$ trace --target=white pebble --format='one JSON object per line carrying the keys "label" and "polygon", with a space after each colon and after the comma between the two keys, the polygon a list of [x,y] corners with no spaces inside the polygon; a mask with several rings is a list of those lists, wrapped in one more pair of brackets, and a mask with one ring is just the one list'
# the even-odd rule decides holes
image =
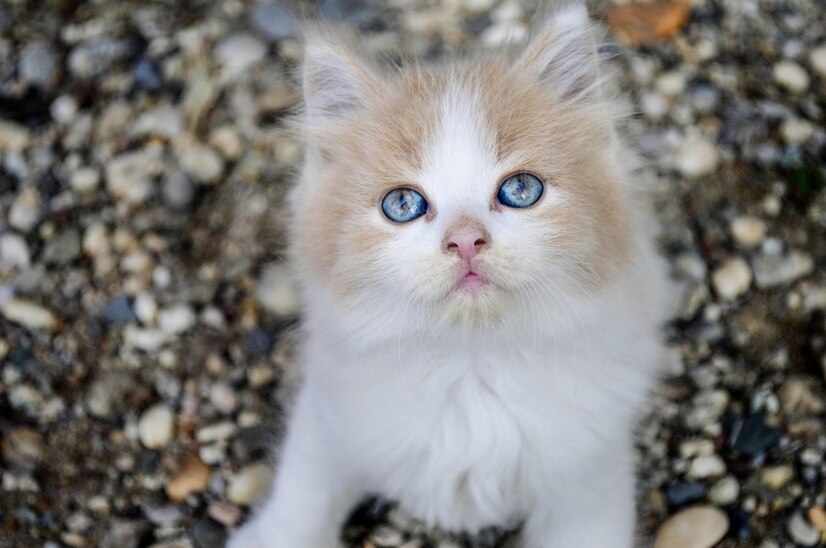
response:
{"label": "white pebble", "polygon": [[668,519],[660,528],[656,536],[654,548],[709,548],[717,544],[725,535],[729,527],[729,520],[725,513],[711,506],[696,506],[681,511]]}
{"label": "white pebble", "polygon": [[227,497],[231,502],[241,505],[253,505],[261,500],[266,496],[270,489],[274,475],[274,470],[270,465],[263,463],[256,463],[243,468],[230,478],[229,485],[227,489]]}
{"label": "white pebble", "polygon": [[663,74],[658,78],[655,85],[658,91],[664,95],[670,97],[677,97],[684,92],[686,84],[686,78],[683,73],[675,71],[671,71]]}
{"label": "white pebble", "polygon": [[10,121],[0,120],[0,151],[9,152],[21,152],[28,144],[30,139],[30,135],[27,129],[22,126]]}
{"label": "white pebble", "polygon": [[12,204],[8,216],[8,221],[11,226],[23,232],[27,232],[33,229],[37,224],[41,217],[41,198],[39,192],[34,188],[30,187],[23,190],[17,197]]}
{"label": "white pebble", "polygon": [[135,313],[140,322],[146,325],[154,325],[158,309],[157,303],[152,295],[144,292],[137,295],[135,299],[134,306]]}
{"label": "white pebble", "polygon": [[801,118],[792,117],[785,120],[781,126],[781,133],[786,141],[793,144],[802,144],[809,140],[814,133],[814,126],[806,120]]}
{"label": "white pebble", "polygon": [[166,404],[156,404],[148,409],[142,414],[138,423],[138,436],[142,444],[149,449],[158,449],[164,447],[171,441],[174,430],[174,416],[172,411]]}
{"label": "white pebble", "polygon": [[296,314],[299,305],[296,287],[291,278],[289,269],[285,264],[273,263],[264,267],[259,278],[256,290],[257,299],[265,309],[279,316],[286,316]]}
{"label": "white pebble", "polygon": [[72,174],[69,181],[70,185],[76,192],[84,194],[92,192],[99,186],[100,180],[100,174],[97,168],[91,167],[85,167],[79,169]]}
{"label": "white pebble", "polygon": [[730,231],[735,241],[744,248],[753,248],[760,244],[764,238],[767,230],[766,224],[757,217],[746,215],[736,217],[730,225]]}
{"label": "white pebble", "polygon": [[50,112],[53,120],[59,124],[66,124],[74,120],[78,110],[78,106],[77,103],[73,97],[69,95],[62,95],[53,101],[50,107]]}
{"label": "white pebble", "polygon": [[43,306],[27,300],[18,298],[11,298],[0,304],[0,312],[7,319],[12,322],[20,325],[29,330],[41,330],[41,329],[53,331],[59,327],[59,322],[52,312]]}
{"label": "white pebble", "polygon": [[680,148],[678,162],[678,168],[683,175],[690,178],[699,177],[713,172],[717,169],[720,159],[719,151],[713,142],[698,135],[690,135],[685,140]]}
{"label": "white pebble", "polygon": [[30,251],[24,239],[19,235],[12,233],[7,233],[0,236],[0,268],[5,267],[14,267],[25,268],[30,265]]}
{"label": "white pebble", "polygon": [[826,43],[811,50],[809,58],[812,66],[816,73],[817,73],[822,77],[826,77]]}
{"label": "white pebble", "polygon": [[727,475],[716,482],[711,488],[708,496],[710,501],[716,504],[723,506],[734,503],[738,498],[740,491],[740,486],[738,480],[733,476]]}
{"label": "white pebble", "polygon": [[747,263],[742,258],[734,258],[728,260],[712,273],[712,283],[717,294],[724,300],[733,300],[745,293],[751,285],[752,277],[752,272]]}
{"label": "white pebble", "polygon": [[250,34],[246,33],[238,33],[227,37],[217,44],[214,51],[215,58],[222,64],[222,79],[231,79],[239,76],[265,57],[267,48],[262,42]]}
{"label": "white pebble", "polygon": [[127,325],[124,330],[124,343],[126,347],[134,348],[148,352],[154,352],[158,350],[170,340],[170,335],[162,330],[147,328],[139,328],[132,325]]}
{"label": "white pebble", "polygon": [[773,71],[773,76],[776,82],[788,90],[797,93],[805,92],[808,88],[810,83],[810,79],[805,69],[798,64],[792,61],[781,61],[774,66]]}
{"label": "white pebble", "polygon": [[160,329],[164,332],[171,335],[178,335],[190,329],[196,322],[196,316],[191,307],[185,304],[179,304],[160,310],[157,315],[157,319]]}
{"label": "white pebble", "polygon": [[214,184],[218,182],[224,170],[224,161],[220,155],[210,147],[191,139],[182,139],[176,145],[175,150],[179,165],[184,172],[198,182],[204,184]]}
{"label": "white pebble", "polygon": [[711,455],[699,456],[693,459],[690,464],[687,472],[687,476],[693,479],[702,479],[719,476],[725,473],[726,469],[726,465],[720,457],[716,455]]}

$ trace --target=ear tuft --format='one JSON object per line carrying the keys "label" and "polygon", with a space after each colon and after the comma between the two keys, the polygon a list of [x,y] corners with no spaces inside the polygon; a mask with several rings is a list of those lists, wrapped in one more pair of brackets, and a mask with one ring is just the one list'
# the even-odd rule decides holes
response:
{"label": "ear tuft", "polygon": [[559,9],[550,16],[529,42],[516,65],[522,70],[528,71],[537,81],[555,91],[565,99],[579,98],[598,93],[599,73],[599,66],[596,41],[587,10],[582,3],[573,3]]}
{"label": "ear tuft", "polygon": [[302,83],[307,116],[310,121],[320,122],[348,117],[364,107],[378,86],[378,81],[371,67],[356,53],[356,49],[344,37],[316,30],[305,33],[306,37],[302,70]]}

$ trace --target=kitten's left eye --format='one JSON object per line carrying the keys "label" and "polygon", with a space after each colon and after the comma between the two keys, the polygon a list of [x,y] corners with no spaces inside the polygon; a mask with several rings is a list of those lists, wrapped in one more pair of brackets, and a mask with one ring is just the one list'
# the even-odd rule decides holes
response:
{"label": "kitten's left eye", "polygon": [[387,218],[394,222],[401,223],[405,223],[413,220],[426,214],[428,210],[428,203],[420,193],[412,189],[406,188],[397,188],[389,192],[384,198],[381,205],[382,210]]}
{"label": "kitten's left eye", "polygon": [[539,200],[543,193],[544,187],[543,183],[535,176],[529,173],[519,173],[506,178],[498,190],[497,198],[500,203],[506,206],[514,208],[526,208],[532,206]]}

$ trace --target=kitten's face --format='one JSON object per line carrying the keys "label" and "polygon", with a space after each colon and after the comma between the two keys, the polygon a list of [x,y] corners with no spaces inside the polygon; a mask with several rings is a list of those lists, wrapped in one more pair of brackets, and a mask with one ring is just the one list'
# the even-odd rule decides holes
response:
{"label": "kitten's face", "polygon": [[[307,96],[310,140],[302,182],[294,197],[297,224],[293,246],[311,292],[314,284],[324,284],[345,307],[370,308],[377,314],[400,315],[415,322],[444,322],[461,328],[495,326],[509,313],[543,315],[571,313],[565,302],[604,283],[626,252],[627,237],[618,170],[612,164],[614,149],[612,126],[587,80],[589,74],[548,74],[548,59],[541,56],[552,45],[540,43],[527,50],[516,64],[497,58],[435,69],[410,69],[392,76],[379,77],[344,50],[329,49],[357,68],[353,79],[338,82],[327,98],[316,90],[316,96],[334,103],[313,105],[313,95]],[[319,85],[330,84],[330,74],[305,73],[305,89],[312,89],[314,78],[322,78]],[[580,70],[562,65],[554,70]]]}

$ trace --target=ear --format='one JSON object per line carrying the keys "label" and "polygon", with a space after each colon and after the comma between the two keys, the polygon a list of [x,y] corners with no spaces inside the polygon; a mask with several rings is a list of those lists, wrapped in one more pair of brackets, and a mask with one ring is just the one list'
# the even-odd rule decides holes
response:
{"label": "ear", "polygon": [[345,37],[335,35],[328,31],[316,29],[305,33],[305,46],[302,73],[303,92],[308,119],[312,122],[321,122],[348,117],[364,107],[371,96],[376,93],[379,87],[379,80],[374,71],[357,52],[357,48]]}
{"label": "ear", "polygon": [[564,98],[578,98],[598,94],[599,74],[599,66],[596,41],[585,5],[575,2],[559,9],[548,18],[529,42],[519,58],[516,66],[521,70],[526,71],[535,79]]}

